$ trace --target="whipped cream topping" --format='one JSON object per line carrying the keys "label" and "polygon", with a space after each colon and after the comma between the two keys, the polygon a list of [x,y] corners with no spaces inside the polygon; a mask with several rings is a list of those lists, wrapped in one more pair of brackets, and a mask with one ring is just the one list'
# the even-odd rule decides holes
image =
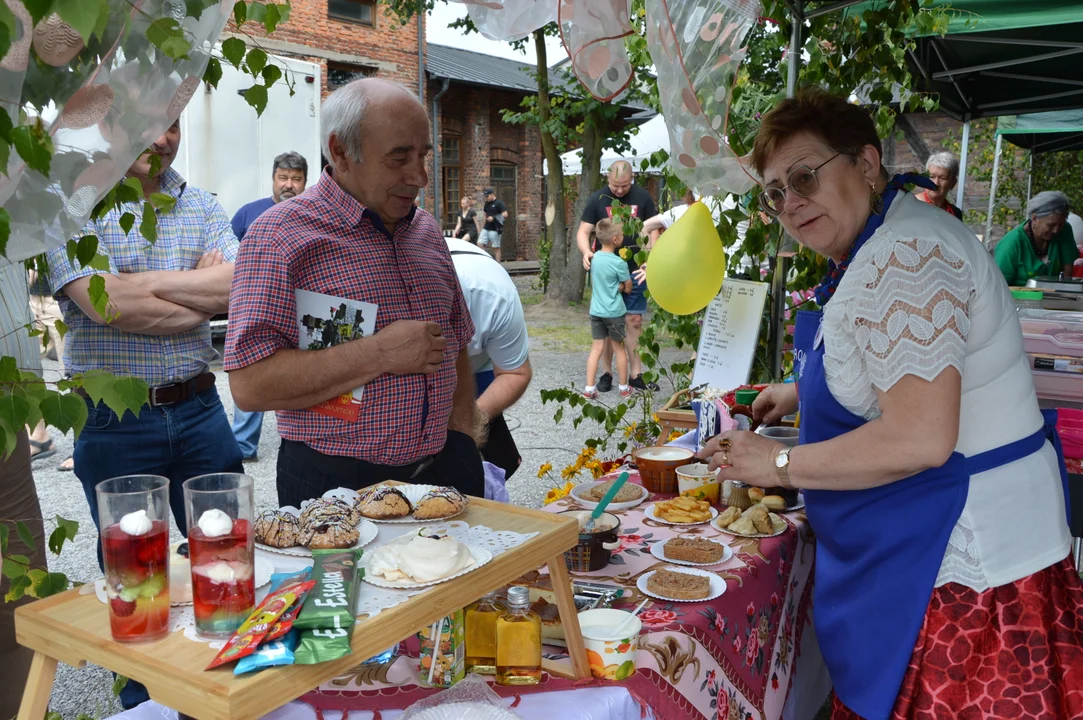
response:
{"label": "whipped cream topping", "polygon": [[368,572],[381,576],[390,581],[428,582],[446,577],[472,566],[475,561],[468,547],[452,537],[435,538],[414,536],[407,542],[391,542],[376,549],[372,554],[368,566]]}
{"label": "whipped cream topping", "polygon": [[145,509],[123,515],[120,521],[119,526],[121,531],[130,536],[141,536],[147,534],[153,527],[152,522]]}
{"label": "whipped cream topping", "polygon": [[233,526],[233,522],[227,514],[218,509],[211,509],[203,513],[198,520],[198,527],[205,537],[218,537],[226,535],[230,533]]}

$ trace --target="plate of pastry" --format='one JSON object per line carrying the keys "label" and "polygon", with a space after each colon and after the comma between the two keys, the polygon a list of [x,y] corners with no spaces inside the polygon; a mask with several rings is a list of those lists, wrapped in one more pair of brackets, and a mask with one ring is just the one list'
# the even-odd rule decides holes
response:
{"label": "plate of pastry", "polygon": [[328,494],[353,504],[363,518],[379,523],[410,523],[446,520],[465,512],[470,498],[451,487],[422,484],[412,485],[408,484],[394,485],[377,484],[357,491],[342,489],[331,490]]}
{"label": "plate of pastry", "polygon": [[733,555],[733,550],[720,541],[712,539],[685,535],[651,545],[651,554],[660,560],[676,564],[690,566],[714,566],[728,561]]}
{"label": "plate of pastry", "polygon": [[352,504],[328,493],[324,497],[303,502],[301,510],[288,506],[263,512],[256,520],[254,526],[257,547],[270,552],[300,557],[311,557],[311,549],[358,548],[365,546],[377,537],[378,529],[375,525],[362,517],[359,510]]}
{"label": "plate of pastry", "polygon": [[787,523],[782,517],[768,510],[767,506],[760,504],[756,504],[743,511],[735,507],[729,507],[712,521],[712,526],[724,533],[742,537],[759,538],[772,537],[780,535],[787,530]]}
{"label": "plate of pastry", "polygon": [[453,537],[422,528],[416,533],[408,533],[379,546],[363,557],[364,581],[375,586],[394,589],[416,589],[438,584],[473,571],[492,560],[492,553],[484,547],[465,544]]}
{"label": "plate of pastry", "polygon": [[757,487],[751,487],[748,490],[750,500],[754,503],[762,504],[767,507],[769,511],[776,512],[789,512],[798,510],[805,507],[805,503],[803,493],[798,492],[796,501],[792,505],[788,505],[785,499],[780,495],[774,494]]}
{"label": "plate of pastry", "polygon": [[712,572],[689,567],[667,567],[643,574],[637,580],[637,588],[644,594],[656,599],[677,602],[702,602],[714,599],[722,595],[726,589],[726,583],[724,579]]}
{"label": "plate of pastry", "polygon": [[697,525],[708,522],[718,515],[718,511],[706,500],[698,500],[689,496],[679,496],[671,500],[656,502],[646,508],[645,515],[650,519],[663,524],[677,526]]}
{"label": "plate of pastry", "polygon": [[[614,480],[591,482],[583,483],[572,488],[571,493],[574,499],[585,508],[593,510],[616,481]],[[639,505],[647,499],[649,495],[647,489],[640,485],[626,482],[606,508],[610,512],[630,509]]]}

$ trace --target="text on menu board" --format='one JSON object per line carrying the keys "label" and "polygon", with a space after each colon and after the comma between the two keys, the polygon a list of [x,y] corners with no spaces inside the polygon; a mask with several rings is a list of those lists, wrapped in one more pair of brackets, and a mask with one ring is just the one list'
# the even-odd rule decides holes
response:
{"label": "text on menu board", "polygon": [[764,283],[726,278],[719,293],[708,306],[703,321],[692,383],[693,387],[704,385],[726,391],[747,383],[758,342],[768,285]]}

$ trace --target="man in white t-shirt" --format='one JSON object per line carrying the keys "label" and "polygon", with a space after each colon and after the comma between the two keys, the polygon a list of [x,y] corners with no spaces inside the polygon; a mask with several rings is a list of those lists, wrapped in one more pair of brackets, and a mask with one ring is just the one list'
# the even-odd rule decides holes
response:
{"label": "man in white t-shirt", "polygon": [[484,460],[504,469],[506,477],[510,477],[522,461],[502,413],[524,394],[532,378],[532,372],[528,357],[529,343],[524,314],[517,288],[504,268],[485,251],[467,241],[445,237],[476,332],[467,349],[475,375],[478,396],[477,405],[483,419],[488,417],[488,440],[480,448]]}

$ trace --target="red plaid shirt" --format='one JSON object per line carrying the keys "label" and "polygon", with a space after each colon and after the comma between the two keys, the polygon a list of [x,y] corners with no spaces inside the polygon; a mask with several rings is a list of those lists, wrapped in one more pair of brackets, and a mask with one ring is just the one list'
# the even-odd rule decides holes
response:
{"label": "red plaid shirt", "polygon": [[351,422],[307,410],[277,411],[278,429],[283,438],[302,442],[323,453],[348,456],[383,465],[403,466],[439,452],[444,445],[456,382],[456,358],[475,332],[447,247],[435,218],[420,209],[398,223],[391,237],[377,215],[342,190],[326,171],[316,185],[294,199],[272,206],[249,228],[236,261],[231,292],[224,366],[228,372],[255,363],[284,348],[298,348],[295,290],[300,289],[377,304],[376,332],[396,320],[409,319],[438,323],[448,341],[444,361],[437,374],[381,375],[366,385],[357,422]]}

